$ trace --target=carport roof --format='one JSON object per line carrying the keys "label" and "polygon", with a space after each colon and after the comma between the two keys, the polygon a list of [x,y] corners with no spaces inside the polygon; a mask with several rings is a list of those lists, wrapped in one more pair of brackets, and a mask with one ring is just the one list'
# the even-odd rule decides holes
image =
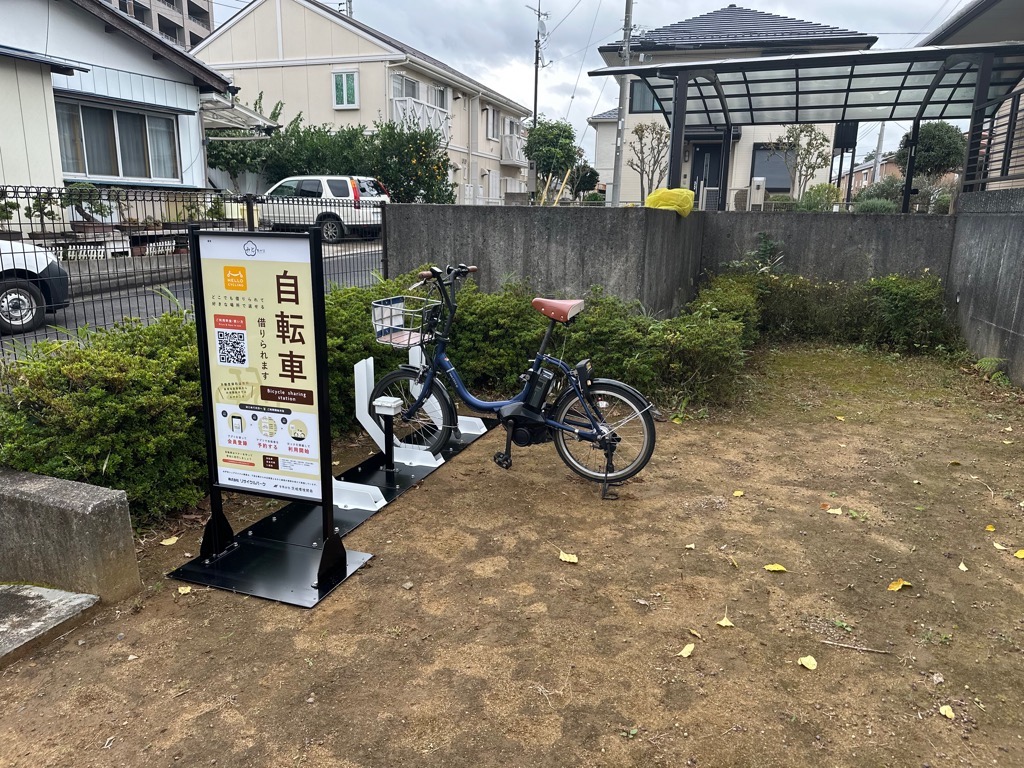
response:
{"label": "carport roof", "polygon": [[686,126],[749,125],[923,119],[971,119],[980,72],[992,67],[987,87],[978,102],[987,118],[1024,77],[1024,42],[986,44],[930,47],[898,50],[858,51],[601,68],[588,73],[592,76],[632,75],[645,81],[654,93],[655,101],[671,125],[675,81],[687,82]]}

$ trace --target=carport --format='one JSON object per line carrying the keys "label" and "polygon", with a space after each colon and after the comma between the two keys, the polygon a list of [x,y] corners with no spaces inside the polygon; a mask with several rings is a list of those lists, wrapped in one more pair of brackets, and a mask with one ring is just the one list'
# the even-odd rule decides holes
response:
{"label": "carport", "polygon": [[[982,190],[988,181],[1024,179],[1023,142],[1018,141],[1017,108],[1020,94],[1012,95],[1024,76],[1024,42],[1006,42],[974,45],[942,46],[884,51],[860,51],[601,68],[588,73],[592,76],[632,76],[646,82],[670,128],[668,187],[681,186],[684,132],[702,128],[722,133],[721,178],[727,178],[733,128],[739,126],[802,124],[836,124],[899,120],[912,120],[909,157],[903,196],[903,211],[908,213],[913,184],[916,149],[921,122],[928,120],[969,120],[968,143],[961,183],[962,191]],[[726,195],[719,195],[718,210],[725,210]]]}

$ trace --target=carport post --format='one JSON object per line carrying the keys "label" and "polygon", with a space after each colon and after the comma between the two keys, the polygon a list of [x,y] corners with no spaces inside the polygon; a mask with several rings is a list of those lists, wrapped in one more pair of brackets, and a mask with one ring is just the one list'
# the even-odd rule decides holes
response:
{"label": "carport post", "polygon": [[688,86],[689,75],[686,73],[675,75],[675,82],[673,90],[673,108],[670,138],[669,165],[668,187],[672,189],[680,188],[682,179],[682,165]]}
{"label": "carport post", "polygon": [[902,213],[909,213],[910,198],[912,192],[915,163],[916,151],[918,143],[920,126],[920,118],[915,118],[912,125],[911,136],[908,147],[908,157],[905,183],[903,192],[902,209]]}
{"label": "carport post", "polygon": [[[988,100],[992,74],[993,56],[990,52],[982,56],[978,68],[974,99],[968,135],[966,155],[963,174],[962,188],[963,192],[984,190],[984,184],[981,178],[983,169],[981,168],[982,146],[985,118],[985,105]],[[1009,140],[1006,147],[1009,149]]]}
{"label": "carport post", "polygon": [[727,208],[727,200],[729,192],[729,167],[732,139],[732,126],[731,122],[727,120],[725,124],[723,135],[722,147],[720,155],[720,177],[719,184],[721,191],[718,202],[718,211],[725,211]]}

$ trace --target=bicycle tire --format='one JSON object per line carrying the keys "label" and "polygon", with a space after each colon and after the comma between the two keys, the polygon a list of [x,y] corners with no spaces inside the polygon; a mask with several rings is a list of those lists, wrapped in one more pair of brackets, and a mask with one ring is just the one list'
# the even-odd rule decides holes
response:
{"label": "bicycle tire", "polygon": [[[397,415],[392,422],[397,446],[429,451],[436,455],[442,451],[450,439],[456,424],[456,414],[449,395],[441,383],[435,379],[432,384],[431,394],[408,421]],[[372,404],[378,397],[396,397],[402,400],[404,410],[409,408],[415,400],[419,391],[416,381],[417,373],[407,370],[396,370],[383,377],[374,388],[370,396],[371,417],[384,430],[383,418],[374,412]]]}
{"label": "bicycle tire", "polygon": [[[613,456],[614,469],[606,474],[606,458],[604,450],[595,442],[577,440],[571,432],[554,429],[554,446],[559,456],[569,469],[588,480],[599,482],[619,483],[636,475],[647,465],[654,451],[656,439],[655,423],[650,411],[650,404],[633,389],[617,381],[598,379],[588,389],[591,402],[596,403],[605,424],[618,441]],[[574,390],[568,388],[555,403],[553,414],[554,420],[589,431],[592,427]],[[625,465],[615,459],[625,455]]]}

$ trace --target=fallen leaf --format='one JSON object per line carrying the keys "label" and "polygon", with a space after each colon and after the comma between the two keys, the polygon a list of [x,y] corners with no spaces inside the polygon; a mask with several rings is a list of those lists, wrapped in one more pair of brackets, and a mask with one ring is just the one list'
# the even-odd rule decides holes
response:
{"label": "fallen leaf", "polygon": [[921,481],[919,480],[913,480],[913,484],[921,484]]}
{"label": "fallen leaf", "polygon": [[993,542],[993,547],[1000,551],[1004,551],[1008,548],[1006,546],[998,542]]}
{"label": "fallen leaf", "polygon": [[965,572],[969,570],[968,568],[962,560],[958,566],[959,570],[960,570]]}
{"label": "fallen leaf", "polygon": [[1024,559],[1024,549],[1020,549],[1022,550],[1018,550],[1014,553],[1014,557],[1020,559]]}
{"label": "fallen leaf", "polygon": [[684,658],[688,658],[692,653],[695,648],[695,644],[689,642],[679,653],[675,654]]}
{"label": "fallen leaf", "polygon": [[780,564],[776,563],[764,565],[764,570],[771,572],[787,572],[786,568]]}
{"label": "fallen leaf", "polygon": [[718,626],[725,627],[732,627],[736,626],[728,619],[727,614],[724,618],[716,622]]}
{"label": "fallen leaf", "polygon": [[914,507],[915,511],[925,511],[925,507],[923,506],[916,506]]}
{"label": "fallen leaf", "polygon": [[692,544],[687,544],[685,547],[685,549],[689,549],[691,550],[695,549],[695,544],[691,543]]}
{"label": "fallen leaf", "polygon": [[898,591],[904,587],[909,587],[913,585],[911,583],[902,579],[897,579],[891,583],[887,587],[888,591]]}
{"label": "fallen leaf", "polygon": [[1015,442],[1012,440],[1004,440],[1001,442],[1005,445],[1011,445]]}
{"label": "fallen leaf", "polygon": [[845,417],[840,415],[836,415],[835,418],[840,421],[845,421]]}
{"label": "fallen leaf", "polygon": [[736,490],[732,493],[734,497],[741,497],[745,495],[743,490]]}
{"label": "fallen leaf", "polygon": [[948,466],[961,466],[961,462],[955,460],[951,460],[953,461],[948,462]]}
{"label": "fallen leaf", "polygon": [[189,594],[192,590],[192,586],[179,586],[177,592],[182,595]]}
{"label": "fallen leaf", "polygon": [[730,562],[734,568],[738,569],[738,565],[736,561],[733,557],[730,557]]}
{"label": "fallen leaf", "polygon": [[179,536],[172,536],[165,539],[160,542],[161,545],[166,546],[171,546],[175,544],[179,540]]}
{"label": "fallen leaf", "polygon": [[948,705],[942,705],[939,709],[940,714],[944,716],[949,719],[955,719],[955,714],[952,708]]}
{"label": "fallen leaf", "polygon": [[688,629],[689,633],[693,636],[699,639],[702,639],[702,635],[696,631],[692,629]]}
{"label": "fallen leaf", "polygon": [[996,529],[994,525],[990,524],[985,527],[985,531],[990,532],[994,532]]}
{"label": "fallen leaf", "polygon": [[821,503],[820,508],[820,509],[824,510],[828,510],[831,508],[829,503]]}
{"label": "fallen leaf", "polygon": [[814,671],[817,667],[817,662],[813,656],[807,655],[809,656],[801,657],[798,660],[798,664],[808,669]]}
{"label": "fallen leaf", "polygon": [[841,506],[837,508],[831,508],[827,510],[829,514],[836,515],[843,515],[843,510]]}
{"label": "fallen leaf", "polygon": [[579,563],[578,555],[567,553],[559,549],[559,560],[570,563]]}
{"label": "fallen leaf", "polygon": [[1009,432],[1013,432],[1013,428],[1010,426],[1009,426],[1005,428],[1001,431]]}
{"label": "fallen leaf", "polygon": [[129,661],[137,660],[139,658],[137,655],[132,654],[127,657],[128,662]]}

